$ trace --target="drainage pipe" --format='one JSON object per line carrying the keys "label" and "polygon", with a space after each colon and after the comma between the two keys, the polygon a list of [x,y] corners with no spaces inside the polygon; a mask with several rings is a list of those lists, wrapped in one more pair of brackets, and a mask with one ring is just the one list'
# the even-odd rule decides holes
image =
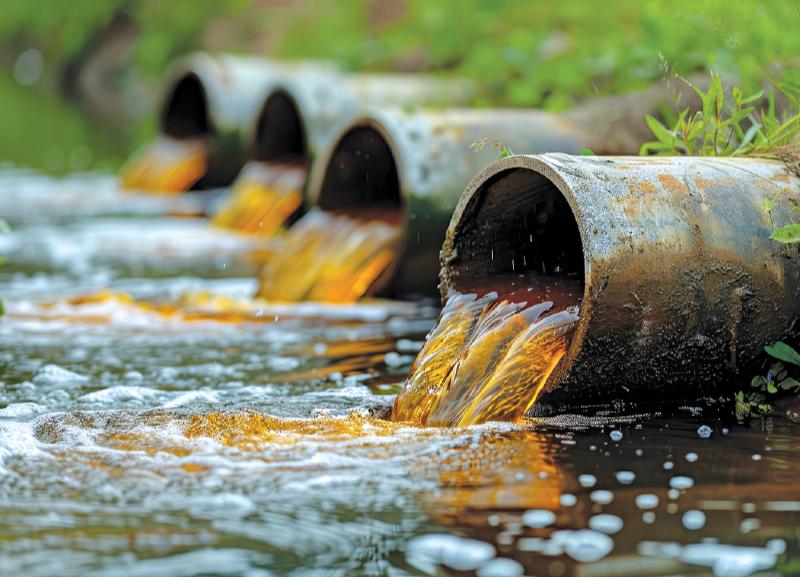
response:
{"label": "drainage pipe", "polygon": [[[464,188],[476,173],[498,157],[498,151],[491,148],[491,141],[497,139],[515,152],[549,150],[577,153],[581,148],[599,146],[592,135],[556,115],[534,110],[463,109],[431,110],[378,109],[371,108],[358,115],[338,130],[333,142],[312,170],[308,191],[309,205],[327,211],[348,213],[355,216],[366,211],[382,211],[394,214],[404,228],[398,262],[372,288],[370,293],[397,296],[413,294],[436,294],[439,252],[450,217]],[[471,144],[486,137],[489,141],[480,152],[469,151]]]}
{"label": "drainage pipe", "polygon": [[[731,377],[763,352],[763,347],[800,329],[800,247],[768,239],[773,229],[789,224],[791,200],[800,200],[800,180],[781,161],[735,158],[577,157],[558,154],[507,157],[488,166],[469,184],[453,215],[441,255],[441,295],[454,288],[467,293],[472,286],[485,286],[508,272],[532,274],[556,271],[584,281],[580,320],[568,351],[545,384],[541,407],[622,399],[676,399],[728,393],[743,380]],[[780,193],[771,214],[765,210],[764,201]],[[518,264],[529,263],[525,271]]]}

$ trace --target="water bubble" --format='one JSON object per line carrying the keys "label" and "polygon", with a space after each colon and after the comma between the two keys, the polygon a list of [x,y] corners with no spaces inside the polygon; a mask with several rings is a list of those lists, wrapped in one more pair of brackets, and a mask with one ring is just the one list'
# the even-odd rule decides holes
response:
{"label": "water bubble", "polygon": [[675,489],[674,488],[669,490],[667,494],[670,499],[677,499],[680,495],[680,491],[677,489]]}
{"label": "water bubble", "polygon": [[499,526],[501,520],[499,515],[494,514],[489,516],[487,520],[490,526],[494,527]]}
{"label": "water bubble", "polygon": [[496,556],[494,545],[481,541],[461,538],[455,535],[443,534],[432,534],[411,539],[408,543],[406,555],[407,561],[415,567],[431,572],[435,572],[435,565],[442,564],[458,571],[472,571],[483,566]]}
{"label": "water bubble", "polygon": [[636,476],[633,472],[629,471],[620,471],[615,474],[617,481],[622,484],[630,484],[634,481]]}
{"label": "water bubble", "polygon": [[579,484],[584,487],[589,488],[593,487],[596,483],[597,479],[594,475],[588,474],[583,474],[578,477]]}
{"label": "water bubble", "polygon": [[518,577],[524,574],[524,569],[522,565],[515,560],[508,558],[496,558],[479,568],[476,572],[477,577]]}
{"label": "water bubble", "polygon": [[621,440],[622,440],[623,436],[622,432],[618,430],[612,430],[610,434],[611,439],[617,442]]}
{"label": "water bubble", "polygon": [[696,462],[698,459],[698,455],[693,452],[689,452],[691,453],[687,453],[685,457],[688,462]]}
{"label": "water bubble", "polygon": [[671,461],[667,461],[663,464],[663,468],[666,470],[670,470],[674,468],[674,463]]}
{"label": "water bubble", "polygon": [[698,435],[702,438],[708,438],[710,437],[712,433],[712,429],[710,427],[706,425],[702,425],[698,430]]}
{"label": "water bubble", "polygon": [[652,509],[658,506],[659,502],[658,496],[653,494],[640,494],[635,499],[636,506],[642,509]]}
{"label": "water bubble", "polygon": [[756,511],[756,507],[755,503],[743,503],[741,507],[741,511],[745,513],[753,513]]}
{"label": "water bubble", "polygon": [[641,449],[637,449],[635,453],[637,457],[638,456],[642,456],[643,455],[643,451]]}
{"label": "water bubble", "polygon": [[678,509],[678,505],[675,503],[669,503],[666,508],[668,513],[673,514],[677,513]]}
{"label": "water bubble", "polygon": [[671,487],[679,490],[691,488],[694,484],[694,480],[692,478],[684,476],[678,476],[671,478],[669,483]]}
{"label": "water bubble", "polygon": [[590,518],[588,524],[591,529],[597,531],[607,534],[614,534],[620,531],[623,526],[623,521],[621,518],[614,515],[606,514],[599,514]]}
{"label": "water bubble", "polygon": [[565,507],[569,507],[574,506],[577,502],[577,497],[572,494],[564,494],[560,496],[559,501],[561,505]]}
{"label": "water bubble", "polygon": [[682,521],[685,528],[692,530],[699,530],[706,524],[706,516],[702,511],[696,510],[690,510],[683,514]]}
{"label": "water bubble", "polygon": [[655,522],[656,518],[656,517],[655,513],[651,511],[646,511],[648,512],[643,513],[642,518],[643,522],[647,524],[651,524]]}
{"label": "water bubble", "polygon": [[744,534],[750,533],[752,531],[759,529],[761,526],[761,520],[757,518],[747,518],[742,520],[739,527],[739,531]]}
{"label": "water bubble", "polygon": [[556,515],[552,512],[547,510],[528,510],[522,516],[522,523],[529,527],[536,528],[544,528],[554,523],[556,519]]}
{"label": "water bubble", "polygon": [[752,460],[757,461],[761,460],[761,458],[762,458],[760,454],[756,454],[752,455]]}
{"label": "water bubble", "polygon": [[785,540],[779,538],[773,539],[767,542],[765,546],[766,549],[778,555],[785,553],[787,549],[787,544]]}
{"label": "water bubble", "polygon": [[614,497],[612,491],[602,490],[595,490],[590,495],[591,500],[596,503],[602,505],[607,504],[612,502]]}
{"label": "water bubble", "polygon": [[612,538],[602,533],[591,530],[580,530],[571,533],[568,537],[563,550],[572,558],[580,562],[594,562],[608,555],[613,549],[614,543]]}

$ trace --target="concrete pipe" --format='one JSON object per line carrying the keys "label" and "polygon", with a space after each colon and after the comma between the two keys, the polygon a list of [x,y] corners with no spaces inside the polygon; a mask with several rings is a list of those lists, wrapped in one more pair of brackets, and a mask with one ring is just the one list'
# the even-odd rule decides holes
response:
{"label": "concrete pipe", "polygon": [[394,212],[404,227],[400,250],[401,258],[370,292],[398,296],[413,294],[436,294],[439,250],[451,215],[464,188],[474,175],[498,156],[490,142],[479,152],[470,151],[471,144],[481,139],[498,140],[515,152],[549,150],[577,153],[582,148],[598,145],[592,135],[555,115],[535,110],[485,110],[465,109],[431,110],[369,109],[339,130],[333,144],[313,169],[309,186],[309,204],[325,211],[355,214],[376,210]]}
{"label": "concrete pipe", "polygon": [[[583,292],[579,322],[567,352],[547,381],[537,406],[628,399],[694,398],[726,393],[743,385],[734,375],[763,352],[763,346],[797,333],[800,308],[800,251],[798,245],[784,245],[768,238],[774,229],[789,224],[791,200],[797,201],[800,181],[781,161],[736,158],[576,157],[558,153],[504,158],[485,168],[468,186],[453,215],[442,251],[441,292],[454,288],[464,293],[477,286],[485,287],[506,274],[559,274],[582,280]],[[763,202],[780,192],[772,213],[768,213]]]}

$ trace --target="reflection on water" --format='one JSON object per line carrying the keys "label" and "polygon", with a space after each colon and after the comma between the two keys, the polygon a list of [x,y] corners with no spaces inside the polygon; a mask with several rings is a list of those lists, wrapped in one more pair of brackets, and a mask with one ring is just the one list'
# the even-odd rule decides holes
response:
{"label": "reflection on water", "polygon": [[[9,314],[0,321],[0,575],[106,577],[324,575],[538,576],[795,575],[800,564],[799,425],[782,419],[733,422],[728,406],[660,407],[664,414],[619,406],[599,408],[597,415],[443,428],[388,421],[387,416],[413,364],[445,379],[443,365],[416,360],[440,311],[424,304],[369,301],[346,305],[311,303],[268,304],[250,299],[256,284],[248,279],[152,278],[119,276],[88,261],[86,276],[0,268],[0,291]],[[472,314],[485,304],[482,293],[442,315],[439,328],[450,319],[488,326],[489,317]],[[199,315],[190,322],[139,305],[175,302]],[[468,339],[456,330],[439,344],[455,350]],[[450,390],[467,374],[484,374],[464,360]],[[79,296],[103,286],[113,291],[91,299]]]}
{"label": "reflection on water", "polygon": [[302,205],[302,192],[306,177],[306,169],[303,165],[250,162],[242,171],[233,184],[231,192],[211,218],[211,222],[216,226],[250,234],[258,234],[262,236],[272,236],[282,229],[290,218]]}
{"label": "reflection on water", "polygon": [[188,190],[206,171],[209,152],[207,140],[203,137],[178,139],[161,134],[153,142],[137,153],[126,163],[121,172],[124,187],[129,190],[137,190],[168,193],[180,193]]}

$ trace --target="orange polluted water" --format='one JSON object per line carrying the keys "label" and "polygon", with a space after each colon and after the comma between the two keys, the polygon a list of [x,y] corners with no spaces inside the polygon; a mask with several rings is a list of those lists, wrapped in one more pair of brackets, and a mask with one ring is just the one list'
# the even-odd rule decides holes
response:
{"label": "orange polluted water", "polygon": [[302,164],[281,164],[261,162],[251,162],[244,169],[233,185],[230,195],[214,214],[211,221],[215,226],[250,234],[258,234],[262,236],[272,236],[281,230],[287,221],[302,206],[302,191],[307,171]]}
{"label": "orange polluted water", "polygon": [[[552,312],[553,302],[543,302],[529,307],[528,302],[540,301],[539,294],[531,294],[529,301],[515,302],[519,297],[513,293],[500,298],[495,291],[479,297],[475,294],[462,294],[452,291],[437,323],[414,363],[409,377],[395,401],[392,416],[393,421],[410,421],[420,425],[439,426],[466,426],[493,421],[517,421],[532,406],[546,381],[566,351],[578,320],[577,308],[572,306],[556,312]],[[579,292],[576,284],[573,302],[577,305]]]}
{"label": "orange polluted water", "polygon": [[124,189],[169,193],[180,193],[186,191],[205,174],[207,169],[208,145],[204,138],[192,138],[178,139],[160,134],[146,149],[135,153],[122,169],[122,175]]}
{"label": "orange polluted water", "polygon": [[261,275],[261,285],[256,296],[271,301],[294,302],[307,300],[341,304],[353,303],[366,294],[380,276],[389,270],[397,257],[401,233],[400,223],[382,218],[367,217],[363,218],[314,210],[299,220],[287,233],[280,251],[265,267]]}

